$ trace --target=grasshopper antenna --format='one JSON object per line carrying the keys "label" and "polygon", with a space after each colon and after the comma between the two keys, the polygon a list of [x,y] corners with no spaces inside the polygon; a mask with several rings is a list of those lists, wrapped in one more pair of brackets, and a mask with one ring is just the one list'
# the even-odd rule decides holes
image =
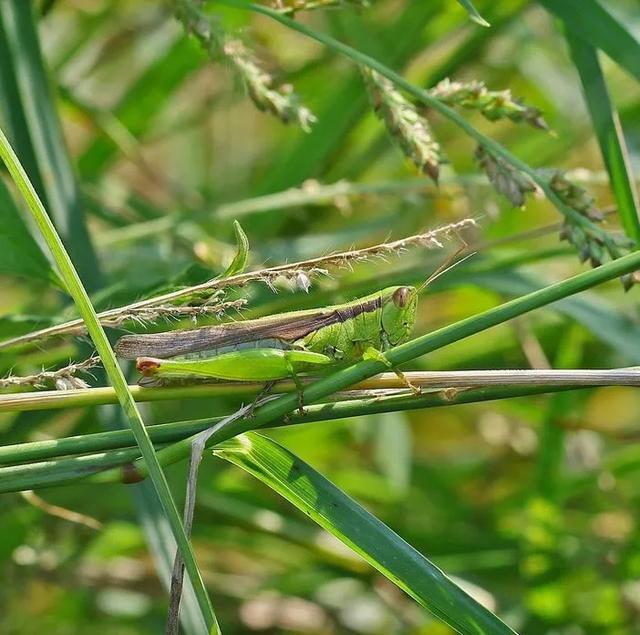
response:
{"label": "grasshopper antenna", "polygon": [[438,278],[476,254],[476,251],[464,253],[468,249],[468,245],[464,244],[454,253],[445,260],[417,289],[418,294]]}

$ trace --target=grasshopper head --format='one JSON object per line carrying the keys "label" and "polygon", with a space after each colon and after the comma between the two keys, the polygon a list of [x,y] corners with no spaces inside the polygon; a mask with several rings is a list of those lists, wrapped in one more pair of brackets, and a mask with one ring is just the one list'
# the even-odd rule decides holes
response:
{"label": "grasshopper head", "polygon": [[382,326],[389,340],[390,344],[394,346],[402,343],[408,340],[416,319],[416,315],[418,299],[418,293],[415,287],[401,286],[387,289],[383,292],[382,311]]}

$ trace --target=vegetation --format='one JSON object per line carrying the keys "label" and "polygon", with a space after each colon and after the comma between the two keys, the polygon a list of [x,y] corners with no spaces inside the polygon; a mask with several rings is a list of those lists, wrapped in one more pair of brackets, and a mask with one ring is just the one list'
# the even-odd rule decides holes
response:
{"label": "vegetation", "polygon": [[[0,632],[21,633],[340,633],[633,635],[640,615],[638,397],[640,346],[638,303],[640,219],[635,172],[639,161],[640,27],[633,0],[506,1],[326,0],[136,2],[109,0],[75,3],[0,0],[0,281],[0,549],[4,584],[0,592]],[[427,278],[410,340],[304,380],[303,405],[294,380],[277,381],[266,395],[262,382],[194,382],[140,387],[134,365],[116,358],[113,343],[124,333],[172,331],[343,303],[394,285],[421,286]]]}

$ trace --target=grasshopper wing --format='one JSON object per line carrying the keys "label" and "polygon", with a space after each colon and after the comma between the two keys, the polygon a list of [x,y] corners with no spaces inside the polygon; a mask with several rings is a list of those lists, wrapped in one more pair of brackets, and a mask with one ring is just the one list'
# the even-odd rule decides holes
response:
{"label": "grasshopper wing", "polygon": [[115,345],[115,352],[120,358],[133,359],[143,356],[165,358],[267,339],[276,339],[291,343],[322,327],[338,322],[342,318],[340,312],[335,309],[323,309],[293,312],[251,320],[232,322],[214,326],[165,332],[154,334],[132,335],[123,336]]}

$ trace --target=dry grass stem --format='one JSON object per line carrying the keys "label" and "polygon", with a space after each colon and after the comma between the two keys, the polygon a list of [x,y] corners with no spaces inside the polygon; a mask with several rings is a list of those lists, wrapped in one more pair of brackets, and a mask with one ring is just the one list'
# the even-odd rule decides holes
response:
{"label": "dry grass stem", "polygon": [[90,369],[99,365],[101,361],[99,355],[94,355],[83,361],[70,364],[60,369],[53,371],[44,371],[27,376],[18,376],[10,375],[4,378],[0,378],[0,388],[8,388],[25,387],[30,386],[36,388],[44,388],[53,384],[57,390],[62,391],[78,389],[85,390],[89,388],[89,384],[82,379],[76,376],[78,372],[86,372]]}
{"label": "dry grass stem", "polygon": [[100,531],[104,526],[101,522],[90,516],[73,511],[60,506],[49,503],[37,495],[31,490],[26,490],[20,493],[23,499],[33,506],[47,514],[61,519],[67,522],[73,523],[85,526],[96,531]]}

